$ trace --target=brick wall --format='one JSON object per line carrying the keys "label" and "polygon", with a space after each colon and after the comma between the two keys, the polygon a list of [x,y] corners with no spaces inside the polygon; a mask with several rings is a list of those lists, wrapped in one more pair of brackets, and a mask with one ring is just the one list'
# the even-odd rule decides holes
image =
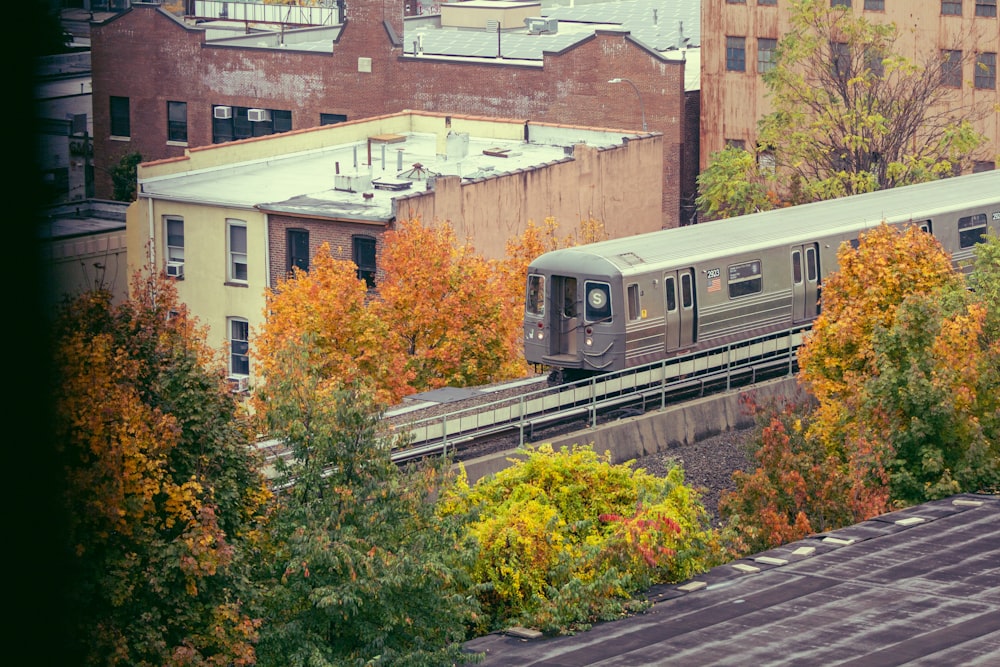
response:
{"label": "brick wall", "polygon": [[323,221],[312,219],[271,214],[269,218],[269,242],[271,257],[269,283],[271,287],[275,287],[280,279],[287,275],[288,261],[286,250],[286,234],[288,229],[301,229],[309,232],[309,257],[313,257],[324,242],[329,244],[331,256],[339,260],[353,261],[352,248],[354,235],[362,235],[376,238],[376,256],[380,256],[382,249],[382,236],[385,230],[385,226],[343,222]]}

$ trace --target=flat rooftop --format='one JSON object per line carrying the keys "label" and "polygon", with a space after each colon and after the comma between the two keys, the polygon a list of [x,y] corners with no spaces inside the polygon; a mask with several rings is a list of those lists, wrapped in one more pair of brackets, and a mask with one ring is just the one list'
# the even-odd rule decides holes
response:
{"label": "flat rooftop", "polygon": [[[239,208],[261,208],[273,212],[365,221],[388,221],[395,216],[394,200],[432,188],[436,177],[457,176],[466,181],[495,177],[572,159],[574,144],[582,143],[598,148],[620,145],[629,132],[568,127],[531,125],[531,133],[539,138],[528,141],[514,141],[455,133],[443,144],[435,133],[406,132],[285,155],[164,176],[138,179],[142,194],[160,198]],[[253,140],[262,141],[283,136],[279,134]],[[227,146],[222,144],[198,150]]]}
{"label": "flat rooftop", "polygon": [[644,614],[598,625],[575,636],[530,640],[506,634],[495,634],[469,641],[468,650],[487,653],[487,667],[668,665],[672,667],[818,665],[943,667],[1000,664],[1000,495],[963,494],[887,514],[847,528],[818,535],[713,569],[682,584],[657,587],[648,593],[654,605]]}

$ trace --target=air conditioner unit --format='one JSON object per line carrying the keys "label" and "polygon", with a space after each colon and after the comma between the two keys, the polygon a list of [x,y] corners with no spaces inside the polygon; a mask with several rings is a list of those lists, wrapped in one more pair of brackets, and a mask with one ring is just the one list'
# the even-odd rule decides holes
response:
{"label": "air conditioner unit", "polygon": [[264,109],[248,109],[248,120],[252,122],[271,121],[271,117],[270,110]]}
{"label": "air conditioner unit", "polygon": [[168,261],[166,265],[166,274],[171,277],[176,278],[183,278],[184,274],[184,262]]}
{"label": "air conditioner unit", "polygon": [[219,119],[228,119],[232,118],[232,106],[215,106],[213,109],[213,114],[214,118]]}
{"label": "air conditioner unit", "polygon": [[249,379],[248,376],[236,375],[232,375],[227,377],[231,393],[244,393],[248,391],[248,383]]}

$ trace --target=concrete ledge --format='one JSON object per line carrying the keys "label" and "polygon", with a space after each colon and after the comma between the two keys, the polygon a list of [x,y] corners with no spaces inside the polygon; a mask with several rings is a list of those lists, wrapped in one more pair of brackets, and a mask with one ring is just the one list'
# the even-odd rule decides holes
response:
{"label": "concrete ledge", "polygon": [[[760,383],[752,387],[692,401],[679,405],[587,429],[546,441],[556,449],[577,444],[591,444],[598,453],[610,452],[612,462],[617,463],[658,453],[679,445],[690,444],[726,431],[752,427],[755,421],[743,408],[742,398],[751,394],[758,402],[765,402],[769,399],[797,397],[801,394],[796,378],[792,377]],[[470,484],[511,465],[510,458],[518,456],[516,449],[470,460],[464,463]]]}

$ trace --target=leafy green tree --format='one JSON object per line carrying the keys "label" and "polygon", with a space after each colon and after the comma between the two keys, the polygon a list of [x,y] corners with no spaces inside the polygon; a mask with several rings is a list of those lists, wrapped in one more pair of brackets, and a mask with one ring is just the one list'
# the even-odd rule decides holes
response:
{"label": "leafy green tree", "polygon": [[[996,112],[985,106],[962,105],[947,82],[957,64],[942,61],[940,51],[930,49],[921,63],[901,55],[895,45],[900,30],[895,24],[872,22],[849,7],[832,5],[826,0],[793,0],[790,4],[790,26],[778,42],[775,67],[763,75],[772,111],[759,122],[758,145],[774,154],[775,169],[765,190],[774,190],[782,201],[795,204],[878,190],[945,177],[969,167],[976,151],[987,140],[976,128],[979,121]],[[722,165],[707,167],[700,210],[747,210],[751,205],[740,200],[754,193],[760,170],[731,168],[724,153]],[[727,174],[739,182],[724,183]]]}
{"label": "leafy green tree", "polygon": [[356,390],[334,387],[308,367],[308,357],[288,346],[283,353],[283,362],[300,368],[268,382],[269,396],[267,419],[271,432],[290,446],[290,459],[277,465],[279,492],[270,525],[268,546],[261,553],[262,584],[266,591],[262,613],[266,619],[258,649],[259,666],[334,665],[444,665],[473,659],[461,651],[467,625],[473,622],[476,609],[462,561],[470,551],[462,542],[459,520],[436,516],[431,498],[443,480],[444,469],[429,467],[402,472],[389,457],[394,443],[378,435],[378,417],[371,408],[371,399]]}
{"label": "leafy green tree", "polygon": [[677,467],[662,479],[626,464],[612,465],[608,456],[599,456],[589,447],[562,448],[559,452],[546,445],[528,451],[510,467],[470,487],[463,475],[441,495],[440,512],[445,515],[469,515],[468,531],[480,548],[472,570],[484,612],[477,629],[481,632],[521,624],[556,633],[584,628],[596,620],[608,620],[645,605],[631,596],[655,583],[683,580],[715,563],[721,554],[696,491],[684,485],[683,472]]}
{"label": "leafy green tree", "polygon": [[245,608],[253,596],[246,555],[252,550],[268,493],[249,445],[253,440],[249,420],[225,386],[222,361],[210,352],[203,333],[186,315],[170,283],[159,276],[136,276],[133,298],[116,307],[109,292],[87,292],[63,307],[55,326],[56,433],[67,478],[65,503],[70,520],[66,546],[73,555],[75,582],[70,595],[76,635],[88,665],[253,665],[257,625]]}
{"label": "leafy green tree", "polygon": [[776,205],[775,195],[770,189],[771,173],[759,165],[754,155],[743,149],[728,145],[724,150],[714,153],[710,158],[708,166],[698,176],[699,194],[696,201],[700,215],[707,220],[724,218],[773,209]]}
{"label": "leafy green tree", "polygon": [[142,161],[141,154],[133,151],[122,155],[118,163],[113,166],[110,171],[113,187],[113,198],[117,201],[130,202],[136,200],[137,180],[137,167]]}

